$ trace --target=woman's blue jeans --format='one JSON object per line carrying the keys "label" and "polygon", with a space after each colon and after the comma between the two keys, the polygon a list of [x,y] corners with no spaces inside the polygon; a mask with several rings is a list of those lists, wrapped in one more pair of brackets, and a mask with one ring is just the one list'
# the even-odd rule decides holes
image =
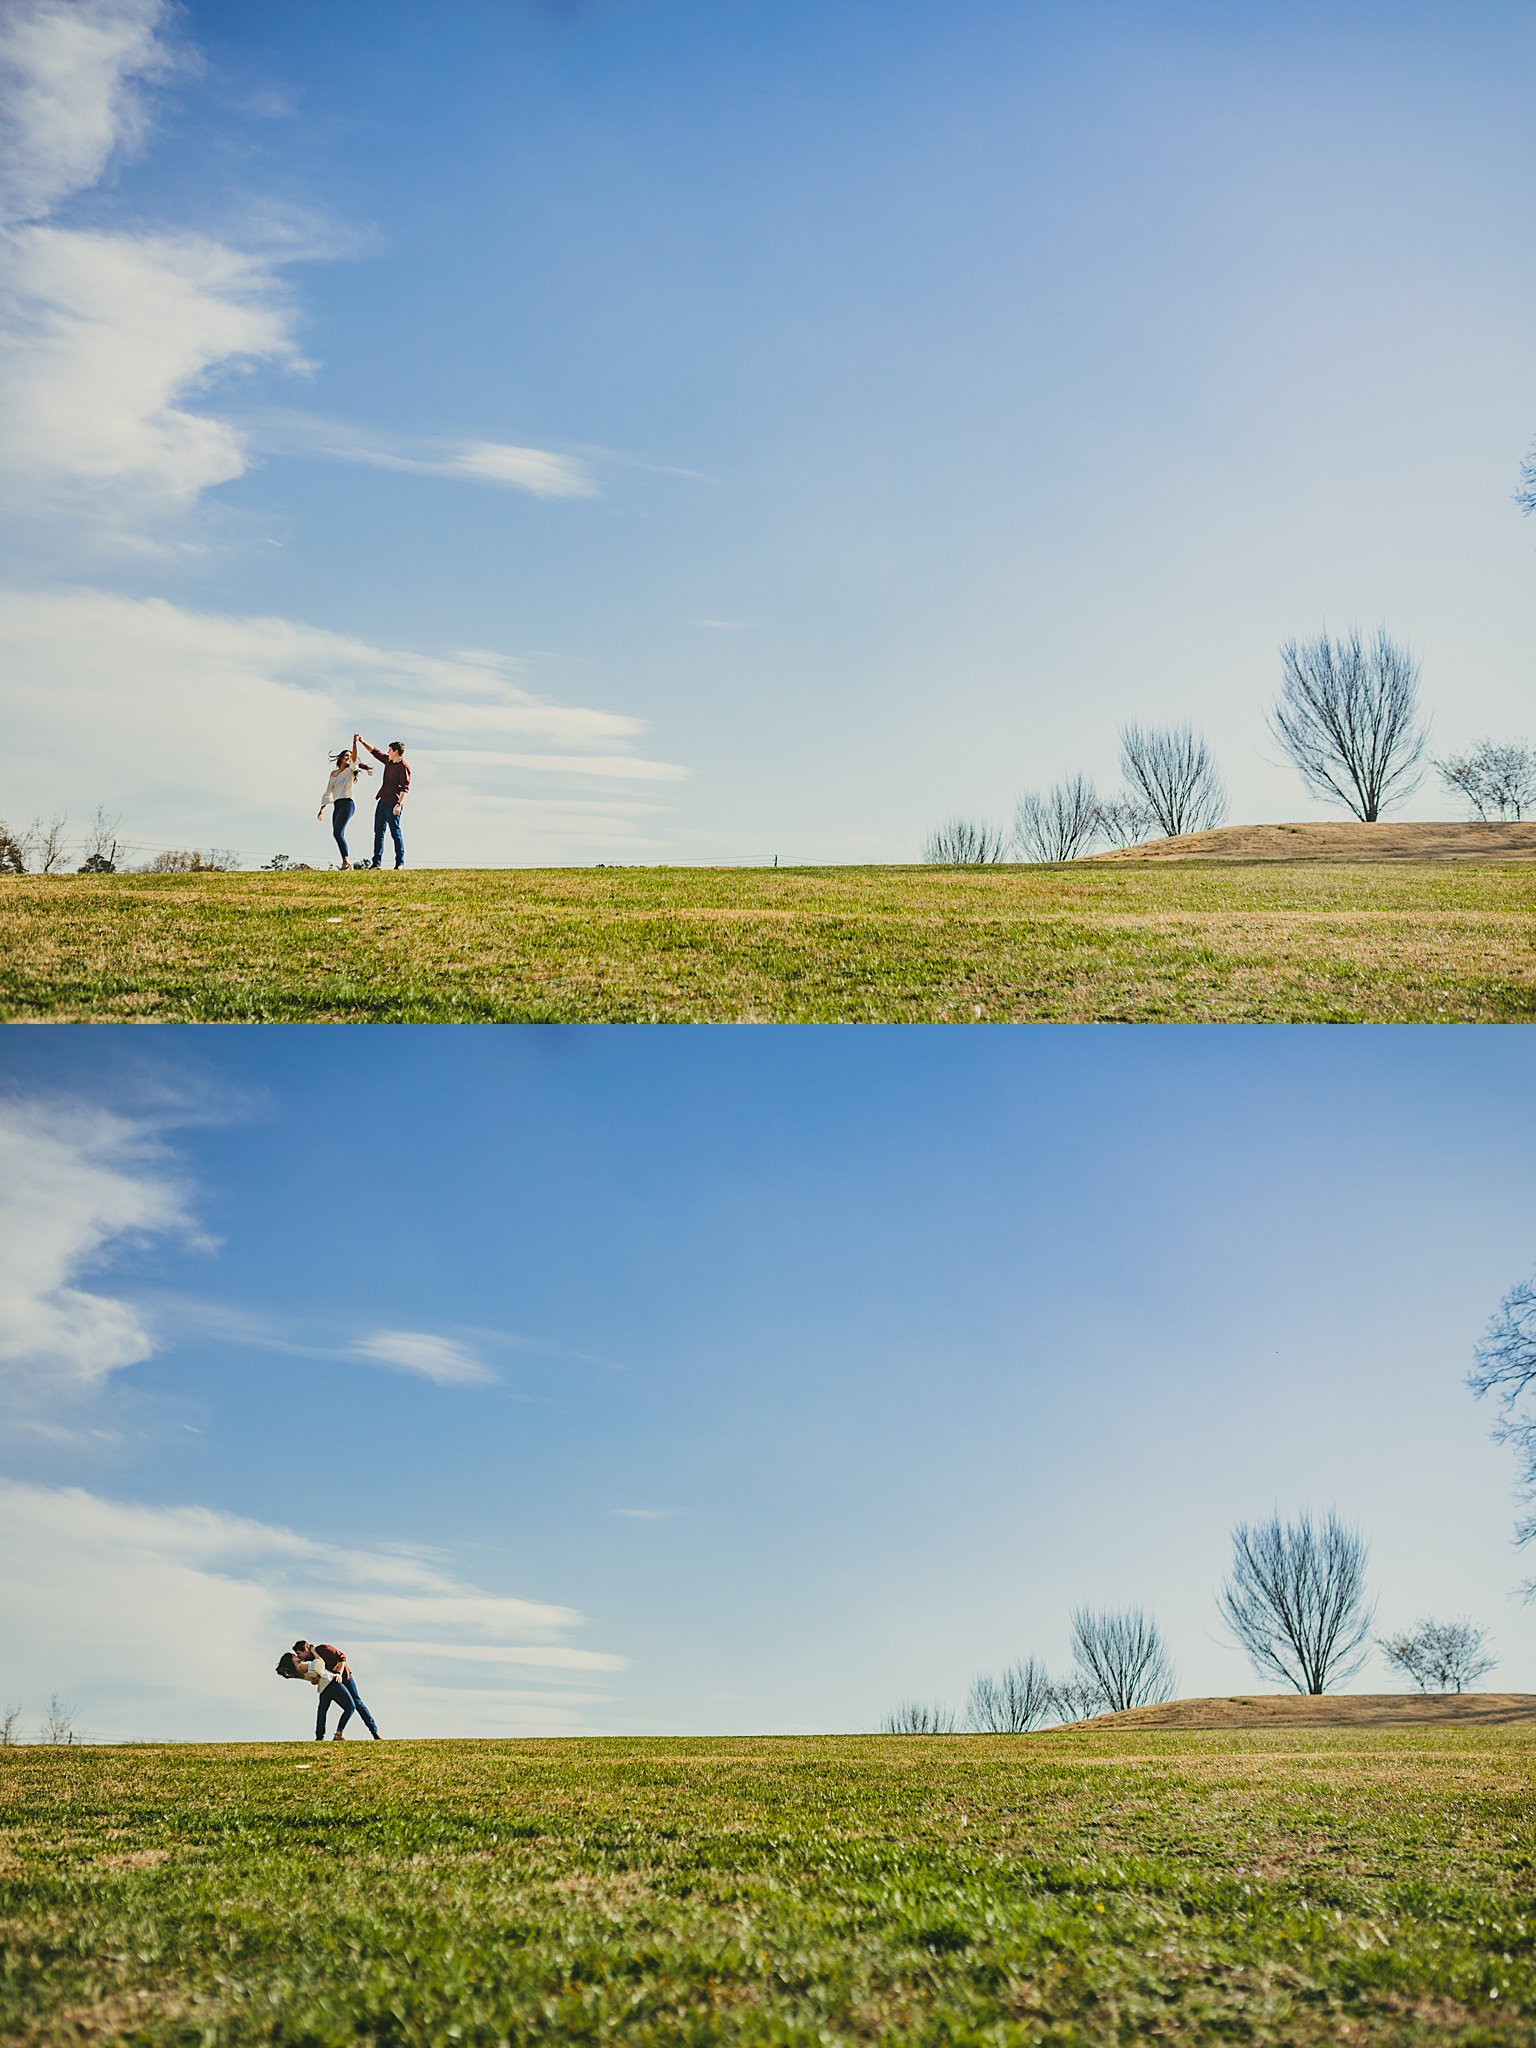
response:
{"label": "woman's blue jeans", "polygon": [[351,1694],[340,1680],[334,1678],[319,1694],[317,1708],[316,1741],[325,1740],[328,1708],[334,1703],[342,1709],[336,1732],[341,1734],[354,1710],[355,1703]]}
{"label": "woman's blue jeans", "polygon": [[354,812],[356,802],[349,798],[334,801],[332,823],[333,835],[343,860],[347,860],[349,856],[345,832]]}

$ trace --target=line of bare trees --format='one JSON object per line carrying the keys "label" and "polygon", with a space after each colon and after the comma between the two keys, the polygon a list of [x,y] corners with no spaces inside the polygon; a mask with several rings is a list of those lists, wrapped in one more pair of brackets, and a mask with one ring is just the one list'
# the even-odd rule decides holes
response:
{"label": "line of bare trees", "polygon": [[[1373,1637],[1376,1607],[1367,1585],[1369,1547],[1361,1532],[1331,1511],[1326,1516],[1241,1523],[1232,1532],[1232,1561],[1217,1604],[1227,1634],[1247,1655],[1257,1674],[1302,1694],[1323,1695],[1356,1674],[1374,1646],[1422,1691],[1459,1692],[1496,1667],[1484,1630],[1468,1621],[1425,1618],[1392,1638]],[[1141,1608],[1101,1610],[1082,1607],[1072,1615],[1072,1672],[1054,1679],[1040,1660],[1030,1655],[997,1676],[982,1674],[972,1682],[963,1725],[974,1733],[1022,1733],[1170,1700],[1176,1685],[1173,1663],[1156,1622]],[[885,1733],[954,1733],[957,1716],[943,1705],[909,1700],[885,1720]]]}
{"label": "line of bare trees", "polygon": [[[980,1674],[973,1680],[964,1711],[965,1728],[978,1733],[1024,1733],[1047,1725],[1077,1722],[1102,1712],[1116,1712],[1173,1698],[1176,1673],[1156,1621],[1141,1608],[1102,1610],[1080,1606],[1071,1617],[1073,1668],[1056,1678],[1038,1657],[1029,1656],[997,1675]],[[950,1733],[956,1728],[955,1713],[941,1705],[909,1700],[885,1719],[884,1733]]]}
{"label": "line of bare trees", "polygon": [[122,819],[99,805],[83,832],[72,831],[67,815],[57,814],[47,820],[36,816],[27,827],[15,832],[0,820],[0,874],[56,874],[109,875],[121,872],[156,873],[229,872],[241,867],[239,856],[227,849],[169,849],[135,860],[129,856],[144,849],[130,847],[122,838]]}
{"label": "line of bare trees", "polygon": [[[36,1741],[45,1745],[72,1745],[84,1740],[76,1725],[76,1708],[54,1693],[39,1725]],[[20,1704],[8,1704],[0,1708],[0,1748],[19,1747],[25,1740]]]}
{"label": "line of bare trees", "polygon": [[[1420,664],[1410,650],[1379,629],[1368,638],[1358,632],[1285,642],[1280,651],[1281,685],[1267,715],[1268,729],[1312,795],[1372,824],[1422,782],[1430,729],[1419,704]],[[1121,791],[1105,798],[1082,772],[1020,796],[1011,830],[987,821],[951,816],[927,838],[922,857],[932,863],[981,866],[1011,859],[1051,864],[1076,859],[1101,843],[1114,848],[1214,828],[1227,817],[1227,796],[1204,736],[1188,725],[1145,727],[1132,722],[1120,730]],[[1434,761],[1441,784],[1481,821],[1519,820],[1536,812],[1536,746],[1485,739],[1465,753]]]}

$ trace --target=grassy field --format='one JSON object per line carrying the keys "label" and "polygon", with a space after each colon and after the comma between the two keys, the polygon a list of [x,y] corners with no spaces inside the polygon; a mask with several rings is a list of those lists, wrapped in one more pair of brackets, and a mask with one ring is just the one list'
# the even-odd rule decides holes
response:
{"label": "grassy field", "polygon": [[378,1021],[1530,1021],[1536,1014],[1536,862],[1156,862],[974,870],[880,868],[807,870],[615,869],[0,878],[0,1016],[9,1020]]}
{"label": "grassy field", "polygon": [[1529,1728],[898,1738],[289,1745],[0,1751],[0,2038],[9,2043],[434,2043],[844,2044],[1387,2043],[1528,2043],[1536,2038],[1536,1734]]}

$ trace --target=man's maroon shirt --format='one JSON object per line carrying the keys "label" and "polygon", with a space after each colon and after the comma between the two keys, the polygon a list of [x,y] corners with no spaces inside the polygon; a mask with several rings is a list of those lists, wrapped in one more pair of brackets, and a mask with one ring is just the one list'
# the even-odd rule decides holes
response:
{"label": "man's maroon shirt", "polygon": [[410,768],[404,760],[397,760],[369,745],[368,751],[379,761],[385,765],[377,801],[393,809],[397,803],[402,801],[410,786]]}

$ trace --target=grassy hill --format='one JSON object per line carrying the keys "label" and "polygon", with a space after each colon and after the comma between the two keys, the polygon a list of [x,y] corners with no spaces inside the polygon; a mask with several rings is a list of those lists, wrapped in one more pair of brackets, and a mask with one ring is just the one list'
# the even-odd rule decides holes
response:
{"label": "grassy hill", "polygon": [[1294,1693],[1186,1699],[1097,1716],[1070,1726],[1110,1732],[1169,1729],[1196,1730],[1269,1728],[1293,1729],[1440,1726],[1489,1726],[1536,1722],[1536,1695],[1487,1693],[1429,1694],[1411,1692],[1382,1695],[1341,1693],[1310,1697]]}
{"label": "grassy hill", "polygon": [[1163,855],[1052,868],[618,869],[0,878],[0,1018],[246,1021],[1528,1021],[1536,1016],[1536,864],[1531,861],[1179,859]]}
{"label": "grassy hill", "polygon": [[1447,1725],[1407,1729],[1186,1732],[1071,1732],[1030,1737],[310,1744],[0,1750],[0,2036],[6,2043],[336,2047],[356,2041],[465,2047],[583,2042],[841,2048],[878,2041],[931,2044],[1279,2044],[1529,2043],[1536,2035],[1536,1840],[1531,1801],[1536,1729]]}

